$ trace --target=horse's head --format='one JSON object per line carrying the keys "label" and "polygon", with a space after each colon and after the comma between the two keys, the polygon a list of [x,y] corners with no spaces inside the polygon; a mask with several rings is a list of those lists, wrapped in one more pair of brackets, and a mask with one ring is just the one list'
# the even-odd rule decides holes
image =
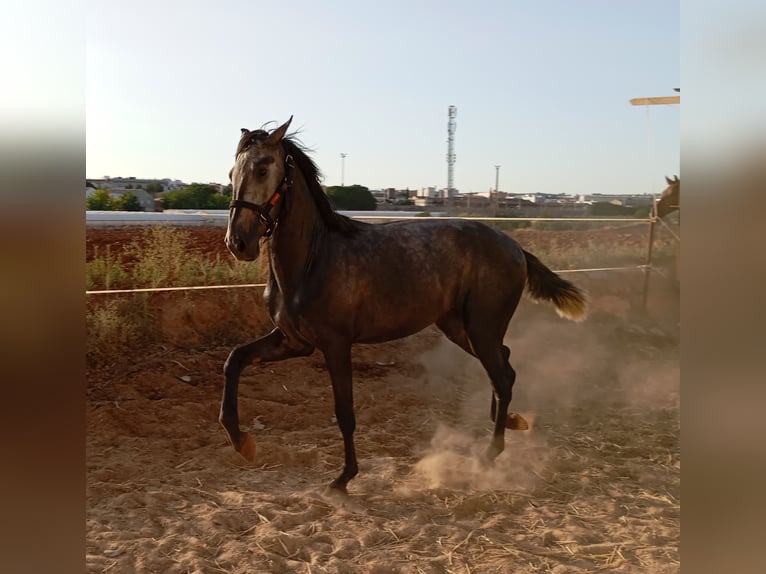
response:
{"label": "horse's head", "polygon": [[283,199],[283,195],[292,184],[292,159],[286,155],[281,142],[291,122],[292,118],[270,133],[263,130],[251,131],[243,128],[241,138],[237,149],[235,162],[229,176],[232,186],[232,198],[225,242],[228,248],[237,259],[249,261],[254,260],[260,253],[260,239],[271,235],[276,223],[275,219]]}
{"label": "horse's head", "polygon": [[657,216],[662,218],[674,211],[679,210],[680,206],[680,180],[677,175],[672,179],[665,177],[668,186],[662,193],[656,204]]}

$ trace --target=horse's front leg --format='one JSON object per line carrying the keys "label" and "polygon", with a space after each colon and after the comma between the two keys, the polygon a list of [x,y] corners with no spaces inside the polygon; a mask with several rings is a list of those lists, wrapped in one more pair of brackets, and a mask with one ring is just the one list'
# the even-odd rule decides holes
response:
{"label": "horse's front leg", "polygon": [[246,459],[252,463],[255,459],[255,442],[250,434],[239,429],[238,402],[238,385],[241,372],[248,364],[254,364],[279,361],[294,357],[310,355],[314,351],[314,347],[303,342],[288,339],[280,329],[275,330],[251,343],[239,346],[233,349],[225,363],[224,368],[225,381],[219,421],[226,431],[229,439],[234,448]]}
{"label": "horse's front leg", "polygon": [[351,353],[351,347],[343,345],[331,351],[324,351],[326,363],[331,379],[334,396],[336,418],[343,437],[344,444],[345,462],[343,470],[339,476],[331,483],[330,488],[345,493],[347,483],[358,474],[358,467],[353,438],[356,424],[355,419],[353,400]]}

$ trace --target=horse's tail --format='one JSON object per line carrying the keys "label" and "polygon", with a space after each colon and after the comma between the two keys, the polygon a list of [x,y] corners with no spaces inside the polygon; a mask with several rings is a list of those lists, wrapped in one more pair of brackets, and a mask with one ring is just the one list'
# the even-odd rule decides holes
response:
{"label": "horse's tail", "polygon": [[527,287],[529,296],[534,300],[542,300],[552,302],[560,316],[576,321],[582,321],[587,316],[587,298],[584,292],[574,285],[553,272],[536,257],[530,253],[524,250],[527,266]]}

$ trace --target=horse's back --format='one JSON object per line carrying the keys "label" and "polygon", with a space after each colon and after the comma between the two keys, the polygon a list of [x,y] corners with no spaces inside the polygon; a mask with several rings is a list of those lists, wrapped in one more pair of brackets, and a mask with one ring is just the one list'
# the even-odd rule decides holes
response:
{"label": "horse's back", "polygon": [[378,244],[388,243],[401,246],[402,250],[415,255],[424,261],[437,265],[454,265],[458,264],[481,267],[524,266],[524,256],[522,248],[513,238],[482,223],[470,220],[452,219],[442,220],[399,221],[377,226],[372,235]]}
{"label": "horse's back", "polygon": [[509,236],[478,222],[463,220],[419,220],[396,222],[371,226],[348,242],[336,254],[334,266],[338,275],[338,284],[353,285],[355,303],[359,308],[371,310],[382,305],[403,310],[427,325],[449,311],[461,308],[469,294],[497,305],[515,305],[526,282],[526,261],[521,246]]}

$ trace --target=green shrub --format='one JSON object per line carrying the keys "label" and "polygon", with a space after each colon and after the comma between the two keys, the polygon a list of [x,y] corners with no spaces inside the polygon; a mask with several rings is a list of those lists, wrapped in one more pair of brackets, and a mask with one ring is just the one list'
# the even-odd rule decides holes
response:
{"label": "green shrub", "polygon": [[113,209],[113,201],[108,191],[104,189],[96,189],[86,200],[86,209],[89,210],[108,211]]}
{"label": "green shrub", "polygon": [[161,202],[164,209],[227,209],[230,201],[230,196],[222,195],[217,188],[211,185],[194,183],[182,189],[164,193],[161,197]]}
{"label": "green shrub", "polygon": [[354,185],[350,186],[329,186],[326,191],[327,195],[332,201],[337,209],[342,210],[365,210],[369,211],[376,210],[377,202],[372,194],[367,187],[359,185]]}
{"label": "green shrub", "polygon": [[138,198],[130,192],[126,192],[113,201],[112,208],[118,211],[144,211],[144,209]]}

